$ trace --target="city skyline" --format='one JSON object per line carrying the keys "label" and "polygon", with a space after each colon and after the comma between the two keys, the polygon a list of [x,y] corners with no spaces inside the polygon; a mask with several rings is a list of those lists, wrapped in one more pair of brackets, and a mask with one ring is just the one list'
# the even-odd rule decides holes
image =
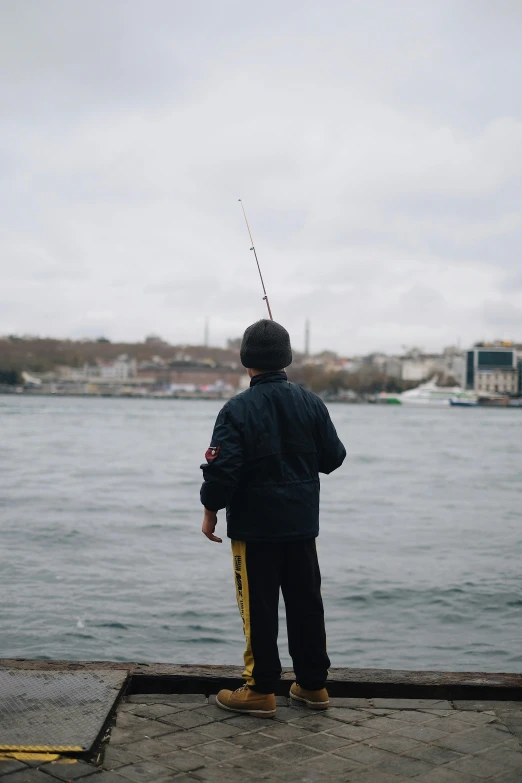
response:
{"label": "city skyline", "polygon": [[[499,335],[491,339],[476,337],[468,345],[459,340],[447,345],[441,345],[428,349],[413,339],[407,344],[400,345],[397,351],[390,350],[386,351],[376,347],[365,352],[350,352],[341,348],[336,350],[328,345],[316,347],[312,343],[313,325],[309,319],[304,319],[302,340],[290,334],[292,348],[294,352],[304,357],[316,357],[331,351],[341,357],[359,357],[374,355],[402,356],[412,353],[439,355],[445,350],[454,349],[463,353],[475,346],[483,344],[492,345],[504,344],[522,347],[522,336]],[[157,340],[159,346],[156,350],[160,355],[162,342],[170,348],[188,349],[193,348],[201,349],[206,347],[210,350],[230,350],[230,344],[235,342],[240,343],[242,335],[228,335],[220,345],[212,340],[211,321],[205,318],[204,323],[203,339],[186,342],[174,339],[169,341],[165,335],[153,334],[146,334],[134,340],[128,338],[112,339],[103,334],[92,336],[85,335],[81,337],[61,336],[46,334],[35,334],[27,332],[0,334],[0,341],[12,338],[26,340],[49,340],[79,342],[108,342],[123,346],[130,345],[144,345],[149,341]]]}

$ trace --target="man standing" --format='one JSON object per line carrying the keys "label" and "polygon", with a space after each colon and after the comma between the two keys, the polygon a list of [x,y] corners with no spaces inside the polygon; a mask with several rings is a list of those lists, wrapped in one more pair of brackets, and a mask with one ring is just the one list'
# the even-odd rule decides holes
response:
{"label": "man standing", "polygon": [[325,687],[330,661],[327,655],[323,605],[320,590],[321,580],[315,541],[319,531],[319,472],[329,474],[343,463],[346,453],[323,402],[313,394],[289,382],[284,369],[293,361],[289,334],[281,325],[269,320],[261,320],[246,329],[240,350],[241,360],[251,379],[250,388],[230,400],[219,413],[203,468],[204,481],[201,490],[201,501],[205,508],[202,531],[211,541],[222,542],[214,533],[217,522],[217,511],[226,507],[227,533],[232,542],[237,598],[246,639],[244,686],[236,691],[219,691],[216,702],[220,708],[262,717],[273,717],[276,711],[275,686],[282,674],[277,644],[279,592],[281,588],[285,604],[289,647],[296,679],[290,690],[291,698],[314,709],[327,709],[328,695]]}

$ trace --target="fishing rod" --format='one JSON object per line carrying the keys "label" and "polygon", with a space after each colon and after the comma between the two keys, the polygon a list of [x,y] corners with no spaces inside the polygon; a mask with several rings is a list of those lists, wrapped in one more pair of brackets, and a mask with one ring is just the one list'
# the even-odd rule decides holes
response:
{"label": "fishing rod", "polygon": [[254,254],[264,294],[263,299],[266,303],[268,310],[270,320],[273,320],[273,318],[264,282],[262,275],[261,270],[250,229],[242,200],[238,199],[241,205],[243,211],[244,217],[246,223],[252,246],[250,249],[254,252]]}

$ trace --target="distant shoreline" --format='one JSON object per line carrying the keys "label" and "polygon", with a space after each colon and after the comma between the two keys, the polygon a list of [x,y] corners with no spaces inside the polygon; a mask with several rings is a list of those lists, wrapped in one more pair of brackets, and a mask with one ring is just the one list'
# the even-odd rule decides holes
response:
{"label": "distant shoreline", "polygon": [[[135,394],[89,393],[46,392],[30,391],[9,391],[5,389],[0,389],[0,396],[9,397],[39,398],[96,399],[116,399],[168,401],[176,400],[205,401],[225,401],[231,399],[234,395],[204,392],[199,393],[153,394],[147,394],[139,395]],[[510,410],[517,409],[522,410],[522,398],[514,398],[507,404],[481,404],[472,407],[483,409],[497,409]],[[328,404],[351,405],[364,405],[375,404],[373,399],[340,399],[330,398],[323,401]],[[393,405],[394,408],[422,409],[447,408],[444,406],[428,405]],[[391,406],[373,405],[379,408]]]}
{"label": "distant shoreline", "polygon": [[83,393],[81,392],[75,393],[60,392],[58,393],[49,392],[21,391],[23,392],[0,390],[0,395],[12,397],[11,396],[29,398],[29,397],[64,398],[91,398],[95,399],[106,398],[120,399],[151,400],[224,400],[230,399],[230,395],[225,395],[206,393],[168,394],[170,395],[160,394],[156,395],[152,394],[137,395],[139,394]]}

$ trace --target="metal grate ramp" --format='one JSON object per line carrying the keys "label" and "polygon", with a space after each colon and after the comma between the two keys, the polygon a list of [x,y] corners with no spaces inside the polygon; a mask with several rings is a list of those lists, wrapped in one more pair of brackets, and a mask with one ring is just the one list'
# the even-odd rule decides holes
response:
{"label": "metal grate ramp", "polygon": [[51,752],[85,752],[91,748],[101,730],[114,703],[121,691],[127,678],[127,670],[107,671],[103,670],[42,672],[0,668],[0,751]]}

